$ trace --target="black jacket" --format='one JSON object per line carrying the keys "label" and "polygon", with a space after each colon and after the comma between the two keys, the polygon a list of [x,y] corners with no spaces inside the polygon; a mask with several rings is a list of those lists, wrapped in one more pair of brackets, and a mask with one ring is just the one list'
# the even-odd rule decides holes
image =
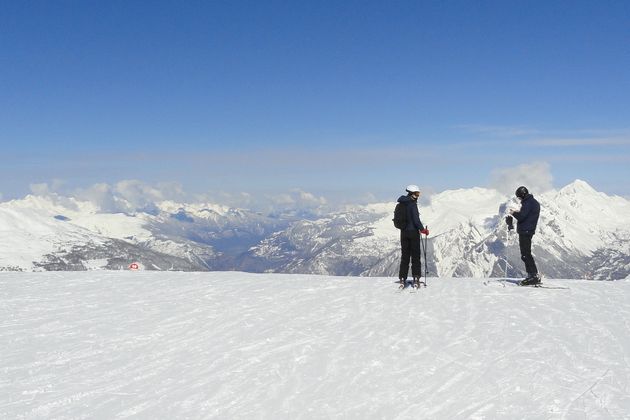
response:
{"label": "black jacket", "polygon": [[524,234],[533,235],[535,232],[540,212],[540,203],[529,193],[521,202],[521,208],[519,211],[512,214],[518,221],[517,230],[518,234]]}
{"label": "black jacket", "polygon": [[418,231],[424,229],[419,217],[419,213],[417,205],[417,202],[408,196],[401,196],[397,201],[406,205],[407,209],[407,227],[403,230],[410,231]]}

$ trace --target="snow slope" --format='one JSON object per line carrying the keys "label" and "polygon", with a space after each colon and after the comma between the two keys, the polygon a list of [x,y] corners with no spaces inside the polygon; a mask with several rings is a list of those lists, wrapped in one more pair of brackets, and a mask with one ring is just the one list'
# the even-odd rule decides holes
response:
{"label": "snow slope", "polygon": [[0,273],[0,418],[15,419],[67,418],[218,419],[517,419],[630,419],[630,282],[549,281],[549,285],[570,289],[538,289],[488,284],[476,279],[429,279],[429,287],[416,293],[398,292],[390,279],[216,272],[204,273],[94,271],[47,273]]}

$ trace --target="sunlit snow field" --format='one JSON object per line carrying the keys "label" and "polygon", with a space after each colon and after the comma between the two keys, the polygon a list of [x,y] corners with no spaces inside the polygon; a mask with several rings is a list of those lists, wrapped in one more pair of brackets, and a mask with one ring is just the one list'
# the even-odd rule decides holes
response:
{"label": "sunlit snow field", "polygon": [[524,288],[493,282],[486,286],[481,279],[429,279],[429,287],[416,293],[398,292],[391,279],[236,273],[112,272],[96,271],[52,273],[0,273],[0,419],[114,419],[118,418],[167,419],[375,419],[630,419],[630,282],[549,281],[545,284],[569,289]]}

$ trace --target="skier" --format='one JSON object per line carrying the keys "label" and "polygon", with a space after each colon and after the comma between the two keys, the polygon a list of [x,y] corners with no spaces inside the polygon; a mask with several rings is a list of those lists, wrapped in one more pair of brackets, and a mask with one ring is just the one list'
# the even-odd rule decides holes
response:
{"label": "skier", "polygon": [[517,221],[517,232],[519,235],[519,243],[521,258],[524,262],[527,273],[527,277],[519,283],[522,285],[533,285],[540,284],[541,280],[533,257],[531,253],[532,238],[535,232],[540,212],[540,204],[528,190],[525,186],[520,186],[515,193],[516,197],[521,201],[521,206],[520,210],[510,209],[510,213]]}
{"label": "skier", "polygon": [[[397,202],[406,206],[406,225],[401,228],[400,238],[401,244],[401,259],[399,273],[399,280],[404,288],[410,286],[419,287],[421,278],[420,243],[420,234],[428,235],[429,231],[423,225],[420,220],[417,204],[417,201],[420,196],[420,189],[415,185],[410,185],[406,187],[407,195],[400,196]],[[413,281],[409,283],[407,279],[411,259]]]}

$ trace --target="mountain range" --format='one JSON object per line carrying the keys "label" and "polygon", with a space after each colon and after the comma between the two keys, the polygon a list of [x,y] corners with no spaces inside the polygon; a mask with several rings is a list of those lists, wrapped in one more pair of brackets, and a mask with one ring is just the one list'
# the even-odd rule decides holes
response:
{"label": "mountain range", "polygon": [[[304,218],[294,214],[265,214],[209,203],[182,203],[162,201],[149,208],[130,212],[111,213],[88,201],[51,194],[44,196],[30,195],[24,198],[0,203],[0,271],[51,271],[58,270],[127,269],[134,261],[143,270],[206,271],[238,271],[370,276],[397,276],[399,261],[399,232],[392,224],[394,202],[352,206],[321,216]],[[597,191],[584,181],[577,180],[562,188],[535,195],[541,206],[541,216],[533,244],[533,252],[540,270],[548,278],[621,279],[630,276],[630,201],[622,197],[607,195]],[[422,221],[430,230],[427,247],[428,275],[434,277],[518,277],[524,275],[516,232],[508,232],[504,217],[509,207],[519,207],[515,200],[493,189],[472,188],[446,191],[433,195],[419,206]]]}

